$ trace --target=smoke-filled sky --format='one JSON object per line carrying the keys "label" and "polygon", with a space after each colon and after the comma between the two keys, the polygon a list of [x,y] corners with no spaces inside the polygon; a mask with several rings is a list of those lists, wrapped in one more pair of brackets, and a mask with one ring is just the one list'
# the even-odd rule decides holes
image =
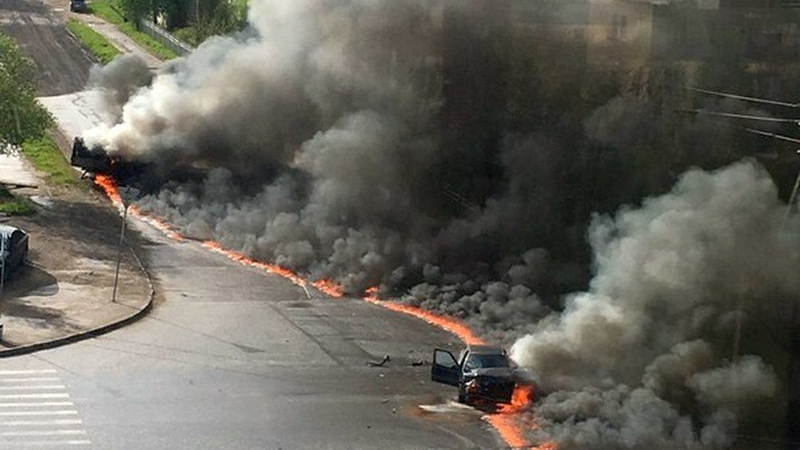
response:
{"label": "smoke-filled sky", "polygon": [[[533,373],[543,394],[535,411],[543,439],[555,439],[565,448],[717,448],[731,444],[738,423],[760,417],[780,418],[786,367],[772,367],[779,349],[785,347],[787,320],[800,292],[800,225],[795,214],[784,224],[785,208],[767,171],[749,159],[708,173],[695,168],[682,175],[669,193],[641,200],[612,216],[596,215],[587,232],[594,265],[557,257],[550,239],[568,227],[578,237],[586,230],[563,219],[565,198],[577,195],[559,188],[580,161],[568,159],[574,141],[544,131],[524,134],[505,133],[502,122],[503,79],[482,94],[461,98],[458,77],[490,83],[505,69],[490,43],[493,10],[474,2],[406,0],[252,0],[248,28],[238,36],[211,38],[186,58],[166,64],[154,77],[136,57],[122,57],[92,73],[92,85],[105,91],[108,109],[117,122],[86,132],[86,141],[128,158],[152,162],[163,172],[206,169],[204,178],[167,182],[138,202],[142,209],[165,218],[192,237],[219,240],[224,246],[301,271],[313,279],[332,278],[353,294],[376,285],[417,305],[457,316],[501,342],[513,342],[513,358]],[[652,139],[669,139],[664,112],[623,95],[588,115],[584,123],[586,139],[606,146],[643,151]],[[711,154],[726,156],[733,129],[700,118],[677,138]],[[590,279],[586,292],[560,295]],[[771,417],[758,406],[773,405]]]}

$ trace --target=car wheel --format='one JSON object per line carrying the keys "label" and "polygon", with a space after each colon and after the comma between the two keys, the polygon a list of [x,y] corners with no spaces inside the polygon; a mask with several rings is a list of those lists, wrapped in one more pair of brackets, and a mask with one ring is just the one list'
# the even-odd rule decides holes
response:
{"label": "car wheel", "polygon": [[472,404],[472,400],[469,395],[460,388],[459,390],[458,397],[458,402],[466,405],[470,405]]}

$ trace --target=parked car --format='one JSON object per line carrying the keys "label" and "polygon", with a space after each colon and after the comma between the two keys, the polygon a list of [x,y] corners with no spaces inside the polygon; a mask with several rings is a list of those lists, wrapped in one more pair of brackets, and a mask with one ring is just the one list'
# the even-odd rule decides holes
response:
{"label": "parked car", "polygon": [[6,279],[22,265],[23,265],[27,257],[29,240],[27,233],[19,228],[13,226],[0,224],[0,271]]}
{"label": "parked car", "polygon": [[524,374],[514,367],[503,348],[473,345],[466,348],[457,359],[449,351],[435,348],[431,375],[433,381],[458,387],[458,401],[467,404],[473,404],[478,402],[503,403],[510,403],[516,384],[524,381]]}
{"label": "parked car", "polygon": [[70,11],[75,12],[86,12],[88,8],[87,9],[87,4],[85,0],[70,0]]}

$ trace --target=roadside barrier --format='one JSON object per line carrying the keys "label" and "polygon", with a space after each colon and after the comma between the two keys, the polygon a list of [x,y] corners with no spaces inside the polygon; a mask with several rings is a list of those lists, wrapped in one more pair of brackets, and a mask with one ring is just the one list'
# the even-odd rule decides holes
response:
{"label": "roadside barrier", "polygon": [[194,47],[180,40],[170,33],[154,24],[144,19],[140,19],[139,23],[141,31],[147,34],[158,41],[165,46],[181,56],[184,56],[194,50]]}

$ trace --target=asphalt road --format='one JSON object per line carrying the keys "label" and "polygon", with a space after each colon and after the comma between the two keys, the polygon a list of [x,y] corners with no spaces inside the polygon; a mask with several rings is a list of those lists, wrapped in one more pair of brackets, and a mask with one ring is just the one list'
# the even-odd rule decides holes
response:
{"label": "asphalt road", "polygon": [[[191,242],[176,243],[145,228],[151,243],[144,248],[162,298],[150,316],[129,327],[86,342],[0,362],[0,449],[35,445],[46,448],[241,450],[246,449],[433,449],[498,448],[503,446],[475,410],[446,407],[439,413],[424,413],[419,405],[446,405],[455,395],[454,389],[429,382],[429,365],[413,367],[412,362],[429,358],[433,346],[460,347],[452,337],[416,319],[402,316],[356,299],[331,299],[311,291],[312,298],[287,280],[236,264]],[[381,359],[387,353],[391,358],[384,368],[367,366],[368,361]]]}
{"label": "asphalt road", "polygon": [[[47,96],[64,94],[82,90],[88,79],[88,71],[93,62],[80,46],[66,30],[48,11],[47,7],[41,2],[21,0],[1,0],[0,5],[0,27],[7,34],[17,40],[24,53],[33,60],[37,67],[37,85],[39,89],[39,95]],[[64,5],[68,8],[68,1],[64,0]]]}

